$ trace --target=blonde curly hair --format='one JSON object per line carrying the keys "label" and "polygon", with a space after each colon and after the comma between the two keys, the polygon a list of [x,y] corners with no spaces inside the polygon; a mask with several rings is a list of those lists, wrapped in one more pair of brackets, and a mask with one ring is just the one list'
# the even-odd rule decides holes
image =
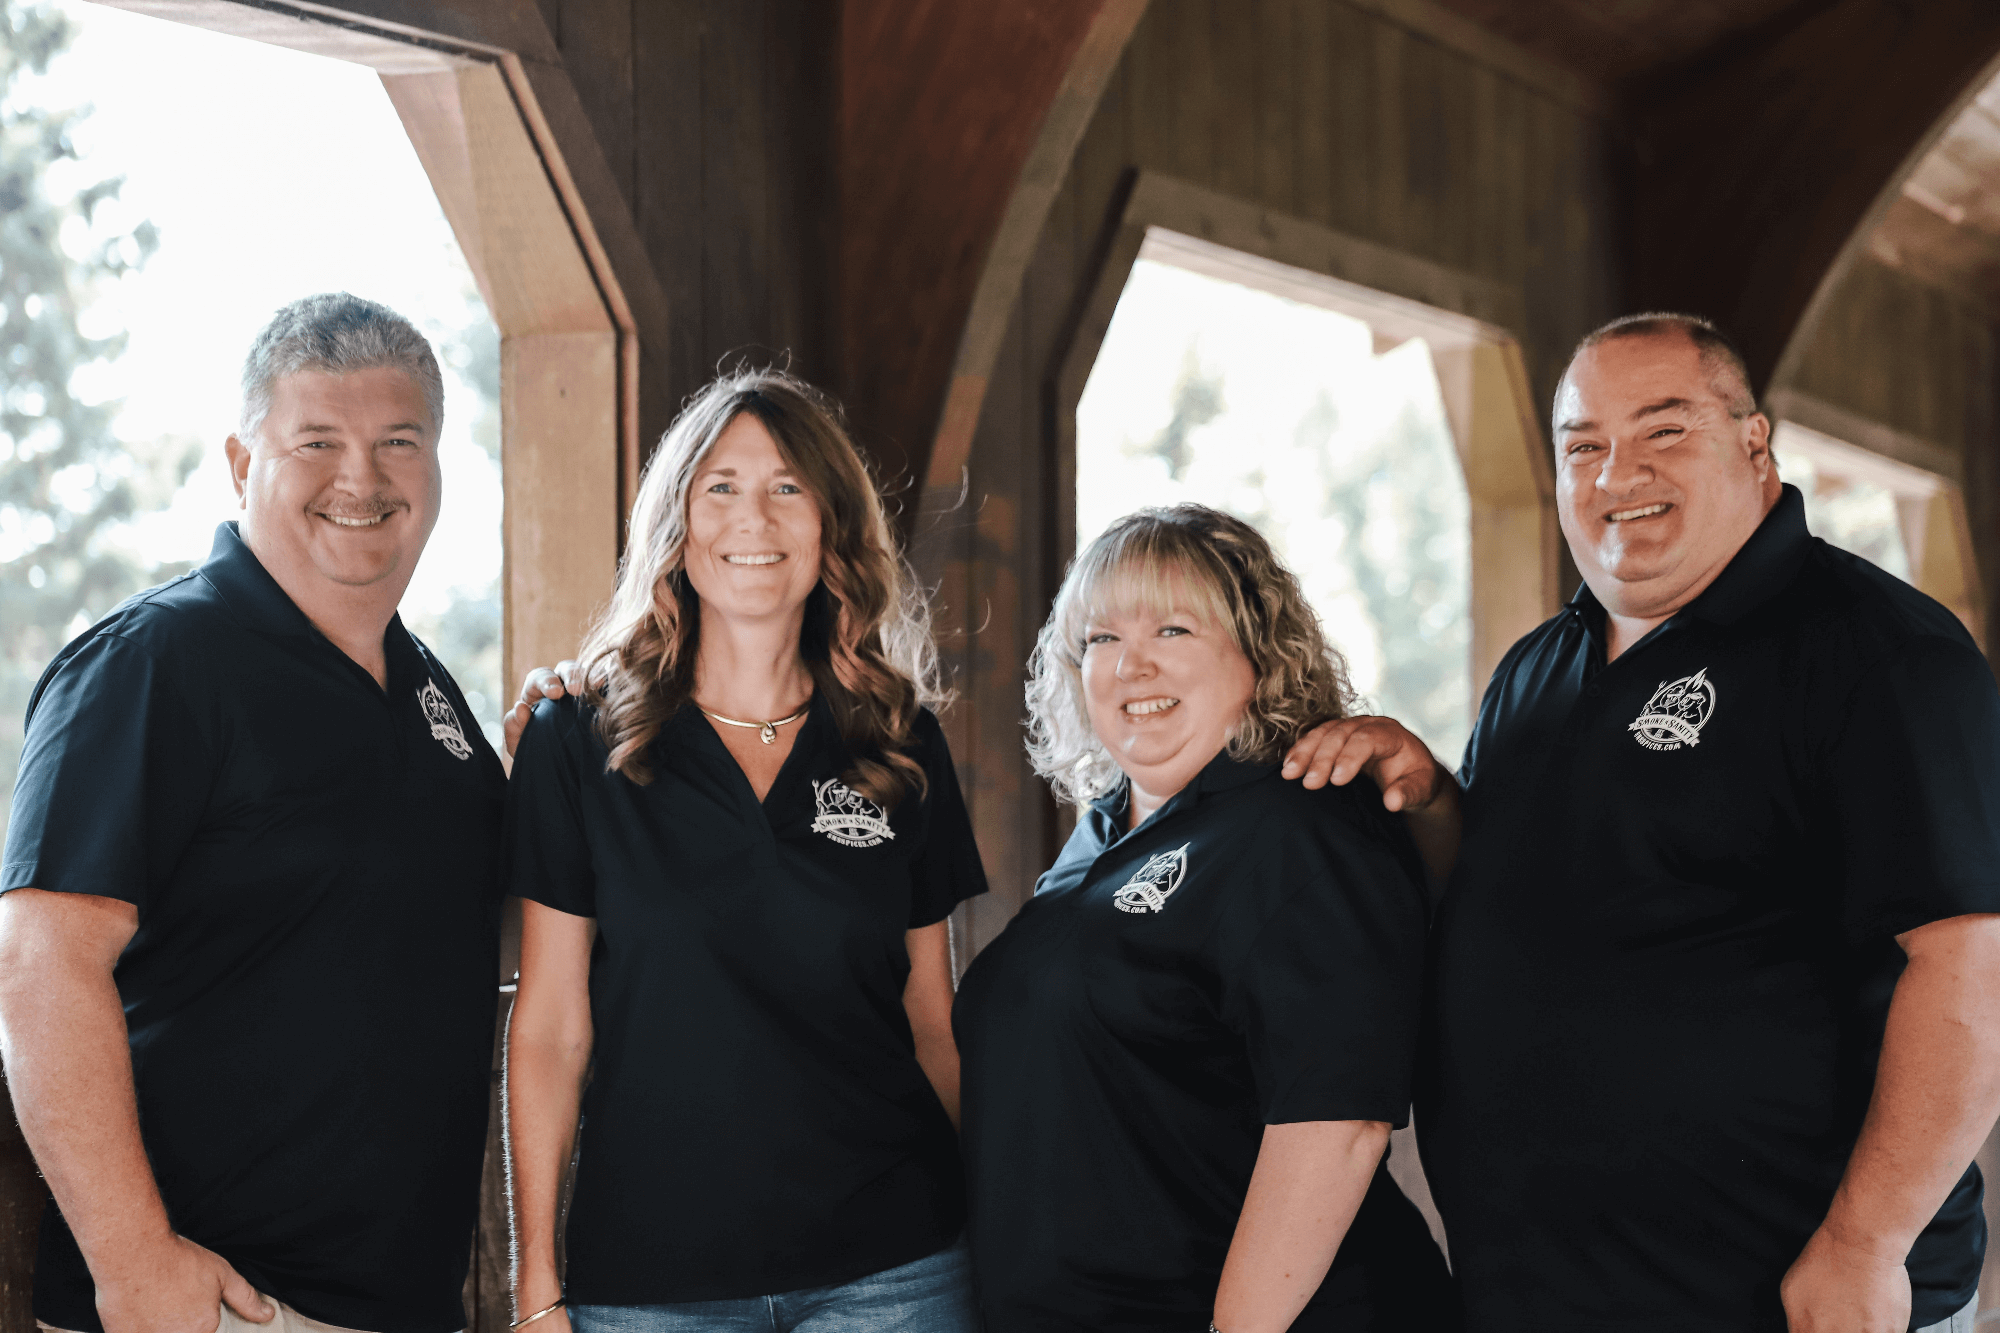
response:
{"label": "blonde curly hair", "polygon": [[1344,657],[1330,645],[1297,580],[1255,528],[1239,519],[1199,504],[1143,509],[1116,521],[1073,560],[1031,657],[1027,690],[1029,755],[1036,772],[1049,782],[1059,801],[1079,806],[1111,789],[1123,775],[1089,723],[1081,674],[1086,625],[1114,608],[1195,614],[1227,630],[1256,673],[1253,695],[1226,748],[1233,758],[1250,762],[1274,762],[1295,739],[1314,724],[1350,715],[1356,703]]}

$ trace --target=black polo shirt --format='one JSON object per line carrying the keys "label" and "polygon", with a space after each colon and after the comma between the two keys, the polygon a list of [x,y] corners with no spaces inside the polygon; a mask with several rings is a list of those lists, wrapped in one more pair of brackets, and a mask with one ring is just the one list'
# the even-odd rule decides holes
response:
{"label": "black polo shirt", "polygon": [[[0,891],[26,887],[115,898],[136,905],[139,927],[114,971],[128,1026],[142,1136],[173,1227],[226,1259],[256,1287],[322,1322],[383,1333],[441,1333],[459,1328],[486,1132],[496,992],[498,842],[505,778],[449,674],[395,619],[386,633],[387,691],[314,628],[226,523],[207,562],[186,577],[137,595],[63,650],[38,684],[30,706]],[[33,1294],[37,1318],[64,1329],[99,1331],[91,1277],[54,1204],[44,1217]]]}
{"label": "black polo shirt", "polygon": [[827,704],[815,702],[762,803],[710,723],[690,704],[665,725],[649,752],[654,779],[643,787],[611,771],[590,708],[568,698],[539,705],[519,743],[507,808],[508,885],[521,896],[598,922],[590,973],[595,1065],[582,1104],[580,1154],[567,1231],[566,1293],[575,1304],[642,1305],[747,1297],[840,1283],[919,1259],[951,1245],[963,1226],[963,1189],[954,1128],[917,1061],[902,994],[910,971],[905,932],[937,923],[986,884],[961,793],[937,719],[921,712],[909,754],[924,767],[929,787],[887,813],[840,780],[853,764]]}
{"label": "black polo shirt", "polygon": [[[988,1333],[1066,1330],[1199,1333],[1206,1325],[1267,1123],[1352,1120],[1407,1121],[1426,929],[1421,869],[1407,836],[1366,783],[1311,792],[1281,779],[1275,765],[1242,764],[1222,755],[1138,828],[1125,832],[1126,788],[1092,805],[1032,899],[967,971],[953,1015],[964,1068],[964,1138],[972,1200],[970,1237]],[[1449,1275],[1420,1215],[1380,1168],[1328,1276],[1294,1329],[1429,1331],[1449,1326]]]}
{"label": "black polo shirt", "polygon": [[[1465,841],[1436,929],[1435,1024],[1418,1103],[1424,1154],[1474,1329],[1783,1330],[1778,1283],[1828,1209],[1870,1099],[1889,998],[1903,963],[1894,935],[1957,914],[2000,912],[2000,698],[1986,663],[1951,612],[1871,564],[1808,536],[1799,492],[1787,485],[1780,502],[1717,580],[1687,607],[1606,666],[1602,608],[1588,591],[1513,648],[1495,673],[1466,755]],[[1972,1167],[1909,1254],[1915,1327],[1943,1319],[1972,1298],[1984,1249],[1980,1173]]]}

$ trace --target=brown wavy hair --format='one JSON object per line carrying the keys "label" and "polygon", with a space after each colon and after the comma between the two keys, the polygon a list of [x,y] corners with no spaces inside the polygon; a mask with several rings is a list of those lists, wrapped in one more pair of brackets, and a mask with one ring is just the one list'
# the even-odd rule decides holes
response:
{"label": "brown wavy hair", "polygon": [[1027,691],[1029,757],[1060,801],[1079,806],[1115,786],[1121,771],[1090,725],[1081,676],[1085,629],[1093,619],[1115,608],[1191,613],[1226,628],[1256,674],[1253,695],[1227,746],[1232,757],[1251,762],[1273,762],[1310,726],[1351,715],[1356,703],[1345,659],[1329,642],[1297,579],[1252,525],[1204,505],[1184,504],[1139,510],[1115,522],[1074,558],[1032,654]]}
{"label": "brown wavy hair", "polygon": [[663,726],[692,698],[700,632],[700,601],[684,571],[690,492],[699,466],[731,421],[748,412],[763,425],[801,486],[818,502],[822,530],[820,579],[808,598],[799,647],[820,698],[828,703],[854,764],[843,781],[889,811],[910,791],[925,792],[924,768],[907,754],[920,706],[942,704],[926,603],[895,543],[881,496],[833,401],[800,379],[777,369],[746,369],[723,375],[696,394],[667,431],[641,477],[613,596],[584,643],[585,700],[596,709],[598,731],[609,751],[607,767],[642,785],[651,781],[649,749]]}

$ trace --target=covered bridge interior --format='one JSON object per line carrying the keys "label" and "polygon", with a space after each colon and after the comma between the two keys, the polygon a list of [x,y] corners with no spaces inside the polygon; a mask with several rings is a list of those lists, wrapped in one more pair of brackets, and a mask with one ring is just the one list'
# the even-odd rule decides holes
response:
{"label": "covered bridge interior", "polygon": [[[911,558],[929,585],[958,698],[945,719],[995,892],[965,909],[958,936],[973,951],[1004,925],[1060,842],[1062,821],[1021,751],[1023,665],[1077,535],[1077,406],[1133,263],[1146,255],[1356,312],[1385,344],[1426,335],[1467,488],[1473,558],[1470,648],[1473,698],[1506,644],[1553,611],[1576,583],[1554,523],[1546,406],[1572,343],[1603,319],[1649,307],[1702,312],[1734,332],[1772,414],[1909,483],[1897,491],[1912,580],[1957,609],[1984,644],[2000,602],[2000,8],[1972,0],[1005,0],[110,0],[119,7],[362,63],[380,71],[502,333],[507,678],[566,655],[609,590],[636,471],[681,402],[728,357],[779,358],[838,395],[900,509]],[[0,1333],[27,1333],[34,1231],[44,1193],[10,1116],[0,1116]],[[471,1281],[475,1329],[507,1326],[505,1220],[495,1170]]]}

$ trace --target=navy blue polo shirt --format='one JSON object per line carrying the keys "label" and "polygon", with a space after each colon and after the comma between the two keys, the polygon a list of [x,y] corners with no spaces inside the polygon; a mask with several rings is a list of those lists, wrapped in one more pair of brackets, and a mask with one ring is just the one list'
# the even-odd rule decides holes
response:
{"label": "navy blue polo shirt", "polygon": [[886,811],[845,782],[854,762],[826,699],[816,698],[777,777],[761,801],[711,723],[689,703],[664,724],[649,753],[653,779],[643,786],[612,770],[591,709],[573,697],[539,704],[520,739],[507,806],[507,882],[512,893],[597,923],[588,984],[595,1040],[566,1235],[566,1295],[576,1304],[626,1306],[742,1298],[848,1282],[946,1249],[963,1229],[963,1177],[952,1123],[918,1062],[903,997],[910,970],[906,932],[935,924],[987,886],[965,806],[938,719],[920,711],[907,752],[928,782]]}
{"label": "navy blue polo shirt", "polygon": [[[138,929],[114,970],[128,1025],[141,1133],[175,1231],[223,1256],[256,1287],[322,1322],[380,1333],[445,1333],[465,1325],[461,1296],[475,1223],[487,1119],[496,995],[498,844],[506,778],[449,674],[395,619],[386,632],[387,690],[320,634],[226,523],[208,560],[191,574],[133,597],[62,651],[38,684],[30,706],[0,892],[24,887],[121,899],[137,907]],[[64,1329],[100,1331],[89,1272],[54,1204],[44,1217],[33,1294],[37,1318]]]}
{"label": "navy blue polo shirt", "polygon": [[[1778,1283],[1828,1209],[1870,1100],[1890,995],[1904,963],[1895,935],[1958,914],[2000,912],[2000,695],[1985,661],[1951,612],[1892,576],[1807,534],[1800,494],[1790,486],[1757,531],[1705,593],[1607,665],[1603,609],[1587,590],[1511,650],[1490,683],[1465,760],[1465,840],[1435,931],[1434,1019],[1417,1100],[1424,1155],[1474,1330],[1783,1330]],[[1985,1243],[1979,1172],[1970,1168],[1909,1254],[1914,1328],[1944,1319],[1974,1295]]]}
{"label": "navy blue polo shirt", "polygon": [[[1419,1018],[1426,928],[1421,866],[1405,832],[1368,782],[1310,792],[1281,778],[1276,765],[1241,763],[1222,754],[1135,830],[1126,831],[1126,786],[1090,806],[1032,899],[967,971],[953,1012],[964,1077],[963,1135],[971,1193],[971,1237],[978,1292],[988,1333],[1152,1333],[1205,1328],[1267,1124],[1351,1120],[1406,1122]],[[1293,1330],[1399,1329],[1422,1333],[1453,1327],[1449,1274],[1421,1216],[1380,1167],[1324,1281]]]}

